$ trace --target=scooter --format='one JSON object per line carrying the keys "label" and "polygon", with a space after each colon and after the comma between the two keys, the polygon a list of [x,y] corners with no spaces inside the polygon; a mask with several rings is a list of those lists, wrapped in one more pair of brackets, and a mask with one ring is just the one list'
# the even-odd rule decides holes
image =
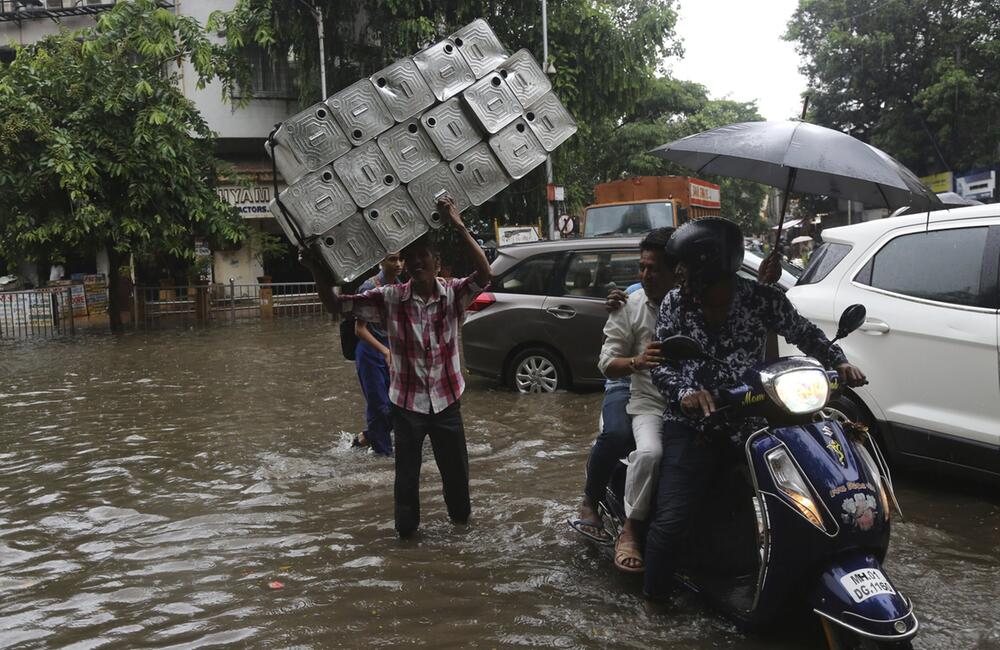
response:
{"label": "scooter", "polygon": [[[839,388],[838,375],[810,357],[786,357],[750,368],[743,377],[744,384],[718,390],[714,398],[719,412],[711,417],[765,417],[769,425],[750,435],[742,449],[735,449],[730,472],[723,472],[692,526],[689,546],[679,550],[677,580],[746,628],[761,628],[805,602],[819,616],[830,650],[865,648],[909,648],[919,626],[911,601],[899,590],[882,568],[890,537],[890,502],[896,504],[889,467],[867,429],[836,418],[824,407]],[[623,499],[626,464],[622,460],[598,508],[606,529],[616,539],[625,520]],[[695,339],[676,335],[662,342],[661,352],[667,360],[710,359]],[[843,312],[835,341],[860,327],[866,317],[863,305],[853,305]]]}

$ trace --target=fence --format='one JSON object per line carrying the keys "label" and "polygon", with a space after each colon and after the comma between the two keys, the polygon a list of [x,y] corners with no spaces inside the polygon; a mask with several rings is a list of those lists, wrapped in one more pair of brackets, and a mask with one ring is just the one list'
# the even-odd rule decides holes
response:
{"label": "fence", "polygon": [[323,309],[313,282],[255,284],[244,285],[231,282],[226,284],[179,286],[137,287],[135,291],[136,324],[145,327],[155,327],[174,323],[183,324],[198,322],[221,322],[260,318],[265,319],[280,317],[323,314]]}
{"label": "fence", "polygon": [[0,339],[16,339],[37,336],[49,336],[74,332],[74,324],[72,287],[63,286],[23,291],[0,292]]}

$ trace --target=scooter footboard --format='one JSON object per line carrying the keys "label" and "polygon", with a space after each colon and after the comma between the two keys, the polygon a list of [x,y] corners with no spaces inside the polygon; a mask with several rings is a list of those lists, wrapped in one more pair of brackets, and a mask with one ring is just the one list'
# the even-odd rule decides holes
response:
{"label": "scooter footboard", "polygon": [[811,595],[810,600],[815,612],[833,623],[849,629],[860,635],[877,640],[890,642],[907,640],[915,635],[919,624],[913,612],[912,604],[891,582],[874,555],[858,551],[841,556],[821,574]]}

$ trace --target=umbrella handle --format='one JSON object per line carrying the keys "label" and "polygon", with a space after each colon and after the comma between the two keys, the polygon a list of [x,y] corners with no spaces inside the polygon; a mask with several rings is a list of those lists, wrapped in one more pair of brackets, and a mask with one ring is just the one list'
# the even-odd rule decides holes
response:
{"label": "umbrella handle", "polygon": [[779,222],[775,240],[774,251],[780,254],[781,246],[781,237],[783,230],[783,225],[790,192],[794,184],[797,174],[797,168],[790,168],[788,178],[780,206]]}

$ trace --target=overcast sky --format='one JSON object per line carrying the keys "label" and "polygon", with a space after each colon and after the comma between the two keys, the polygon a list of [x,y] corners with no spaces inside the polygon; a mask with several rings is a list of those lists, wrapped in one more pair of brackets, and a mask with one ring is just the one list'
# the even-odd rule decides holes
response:
{"label": "overcast sky", "polygon": [[799,58],[792,44],[781,39],[798,0],[681,0],[677,31],[683,42],[685,54],[683,59],[671,58],[664,62],[674,77],[698,82],[706,86],[712,98],[744,101],[757,100],[759,112],[768,120],[781,120],[800,115],[802,102],[800,95],[806,86],[806,79],[798,73]]}

